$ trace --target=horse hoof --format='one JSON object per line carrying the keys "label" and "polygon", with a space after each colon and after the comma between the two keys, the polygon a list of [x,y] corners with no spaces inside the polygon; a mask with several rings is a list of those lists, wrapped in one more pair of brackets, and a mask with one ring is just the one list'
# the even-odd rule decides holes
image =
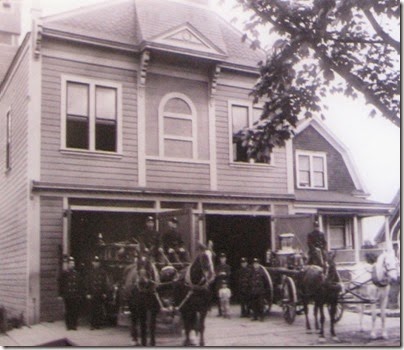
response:
{"label": "horse hoof", "polygon": [[387,332],[383,332],[382,334],[382,338],[385,340],[388,340],[388,336]]}
{"label": "horse hoof", "polygon": [[312,334],[313,333],[312,330],[308,329],[306,330],[306,334]]}
{"label": "horse hoof", "polygon": [[341,342],[339,338],[337,336],[333,336],[332,339],[333,341],[337,342]]}
{"label": "horse hoof", "polygon": [[375,333],[373,331],[370,335],[370,339],[374,340],[378,338],[377,337]]}
{"label": "horse hoof", "polygon": [[325,337],[319,337],[319,342],[321,343],[325,343],[326,340]]}

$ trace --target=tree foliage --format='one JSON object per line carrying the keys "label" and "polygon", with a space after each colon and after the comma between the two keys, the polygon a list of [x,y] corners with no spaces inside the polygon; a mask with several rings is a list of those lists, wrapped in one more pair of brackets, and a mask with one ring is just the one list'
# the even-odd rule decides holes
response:
{"label": "tree foliage", "polygon": [[261,157],[269,157],[274,146],[283,144],[293,133],[294,128],[301,117],[309,118],[316,114],[322,116],[325,109],[324,98],[332,93],[341,93],[355,98],[359,94],[363,95],[367,103],[373,106],[372,115],[379,113],[396,125],[400,127],[400,78],[399,67],[400,43],[392,34],[399,27],[400,13],[400,5],[398,0],[237,0],[244,10],[252,13],[245,25],[246,31],[254,36],[253,46],[257,46],[259,37],[259,26],[266,25],[271,27],[271,32],[279,37],[268,53],[266,61],[259,63],[260,77],[252,93],[256,101],[260,100],[265,102],[261,121],[251,129],[242,131],[239,135],[243,140],[252,158]]}

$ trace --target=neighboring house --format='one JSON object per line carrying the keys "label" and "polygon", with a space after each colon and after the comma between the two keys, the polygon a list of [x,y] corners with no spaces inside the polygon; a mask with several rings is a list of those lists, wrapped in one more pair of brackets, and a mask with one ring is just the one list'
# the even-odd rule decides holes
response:
{"label": "neighboring house", "polygon": [[388,248],[390,243],[395,252],[397,257],[400,258],[401,232],[401,191],[399,190],[396,194],[391,203],[394,208],[391,214],[389,221],[387,222],[389,235],[388,234],[386,238],[386,225],[383,226],[378,233],[375,238],[375,243],[384,248]]}
{"label": "neighboring house", "polygon": [[168,217],[177,216],[188,247],[192,253],[197,241],[212,240],[217,251],[226,251],[234,267],[242,256],[265,258],[266,249],[277,249],[277,233],[294,231],[303,248],[314,217],[318,216],[332,249],[339,249],[339,262],[359,261],[362,238],[361,219],[376,215],[388,215],[391,206],[365,200],[366,193],[345,147],[316,119],[301,122],[296,137],[282,148],[275,149],[270,163],[249,160],[233,135],[259,118],[260,106],[253,104],[249,94],[258,76],[257,62],[265,57],[264,52],[251,50],[248,43],[241,43],[242,34],[207,7],[207,1],[175,0],[122,0],[95,5],[34,21],[32,32],[27,35],[14,58],[0,87],[0,257],[2,264],[0,275],[0,300],[13,315],[22,312],[28,324],[62,318],[62,303],[58,300],[57,279],[62,254],[73,254],[80,267],[87,265],[96,251],[97,235],[101,232],[106,242],[122,241],[142,230],[146,216],[153,215],[157,218],[160,231],[165,231]]}

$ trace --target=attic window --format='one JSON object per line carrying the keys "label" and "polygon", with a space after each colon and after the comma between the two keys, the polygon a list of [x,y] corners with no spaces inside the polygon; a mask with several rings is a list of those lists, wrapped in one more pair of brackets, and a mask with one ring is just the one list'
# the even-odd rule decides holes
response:
{"label": "attic window", "polygon": [[322,152],[297,151],[296,154],[297,182],[297,188],[322,189],[327,189],[328,186],[327,181],[327,167],[326,154]]}
{"label": "attic window", "polygon": [[170,93],[163,97],[159,107],[160,153],[160,157],[167,158],[192,159],[197,159],[197,149],[196,110],[191,100],[183,94],[177,93]]}

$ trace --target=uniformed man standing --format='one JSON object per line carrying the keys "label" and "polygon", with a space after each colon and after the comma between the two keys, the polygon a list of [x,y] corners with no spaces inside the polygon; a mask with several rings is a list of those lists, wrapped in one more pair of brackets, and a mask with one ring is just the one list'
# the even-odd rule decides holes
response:
{"label": "uniformed man standing", "polygon": [[319,230],[319,224],[318,220],[315,220],[314,225],[314,230],[308,234],[307,239],[307,243],[309,252],[309,256],[308,265],[317,265],[321,267],[326,268],[326,261],[327,243],[325,238],[325,234]]}
{"label": "uniformed man standing", "polygon": [[143,255],[146,252],[150,254],[150,255],[155,261],[158,254],[158,249],[160,246],[160,236],[159,232],[155,230],[155,224],[153,216],[149,216],[146,221],[146,229],[139,234],[138,239],[140,246],[140,250]]}
{"label": "uniformed man standing", "polygon": [[221,253],[219,256],[219,263],[215,268],[215,276],[216,274],[215,284],[216,296],[218,300],[218,316],[222,316],[222,311],[219,297],[218,296],[219,290],[221,289],[223,282],[229,283],[230,281],[231,268],[227,263],[227,257],[225,253]]}
{"label": "uniformed man standing", "polygon": [[238,269],[237,281],[241,311],[241,317],[250,317],[250,301],[249,303],[250,296],[250,286],[249,282],[251,273],[251,268],[248,266],[248,262],[246,258],[242,256],[241,261],[241,266],[239,270]]}
{"label": "uniformed man standing", "polygon": [[87,293],[86,297],[90,303],[90,324],[91,330],[100,328],[103,322],[103,305],[106,299],[107,283],[107,279],[105,271],[101,268],[100,263],[98,256],[95,256],[92,262],[92,268],[89,272],[87,276],[86,283],[86,289]]}
{"label": "uniformed man standing", "polygon": [[75,268],[75,262],[73,257],[69,257],[67,260],[67,269],[62,272],[59,280],[59,284],[60,296],[64,299],[65,309],[65,322],[67,330],[77,330],[78,319],[79,315],[80,308],[81,294],[82,287],[79,275]]}
{"label": "uniformed man standing", "polygon": [[265,293],[268,287],[268,281],[264,271],[261,266],[258,258],[253,258],[253,267],[251,271],[250,279],[251,307],[253,312],[253,316],[252,320],[258,320],[263,321],[264,317],[264,299]]}
{"label": "uniformed man standing", "polygon": [[180,233],[179,233],[177,229],[178,225],[178,220],[175,216],[168,221],[169,228],[167,232],[162,236],[162,248],[164,253],[168,258],[172,262],[188,262],[189,258],[185,249],[185,245]]}

